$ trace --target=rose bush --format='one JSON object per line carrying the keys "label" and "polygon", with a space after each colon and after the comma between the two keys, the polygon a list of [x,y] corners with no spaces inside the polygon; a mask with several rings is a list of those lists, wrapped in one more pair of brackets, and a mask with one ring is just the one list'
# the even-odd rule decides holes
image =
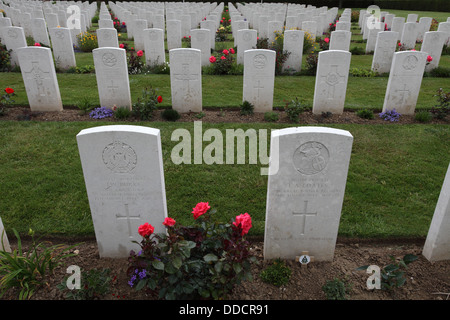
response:
{"label": "rose bush", "polygon": [[245,280],[251,280],[250,264],[257,259],[251,255],[249,243],[245,238],[252,225],[251,217],[248,213],[240,214],[231,223],[221,223],[214,220],[215,210],[211,208],[208,202],[200,202],[192,210],[194,225],[184,226],[169,217],[164,220],[163,224],[166,228],[166,233],[153,233],[154,227],[147,223],[139,226],[139,234],[144,237],[141,242],[135,242],[140,245],[141,249],[138,253],[130,252],[128,275],[130,279],[128,284],[138,290],[145,289],[157,293],[161,299],[192,299],[207,298],[218,299],[227,298],[235,286]]}

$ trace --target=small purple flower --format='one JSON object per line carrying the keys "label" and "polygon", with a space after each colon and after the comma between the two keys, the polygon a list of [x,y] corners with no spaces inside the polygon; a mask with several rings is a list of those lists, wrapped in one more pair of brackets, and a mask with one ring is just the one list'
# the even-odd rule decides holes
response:
{"label": "small purple flower", "polygon": [[137,277],[136,277],[134,274],[128,282],[129,286],[132,287],[133,287],[135,281]]}
{"label": "small purple flower", "polygon": [[138,275],[140,279],[142,279],[146,277],[146,271],[144,268]]}
{"label": "small purple flower", "polygon": [[89,114],[91,118],[96,119],[101,119],[113,116],[114,115],[114,111],[105,107],[98,107],[100,108],[96,108]]}
{"label": "small purple flower", "polygon": [[379,114],[379,117],[385,120],[385,121],[389,121],[393,122],[398,121],[401,114],[397,112],[396,112],[395,108],[392,110],[388,110]]}

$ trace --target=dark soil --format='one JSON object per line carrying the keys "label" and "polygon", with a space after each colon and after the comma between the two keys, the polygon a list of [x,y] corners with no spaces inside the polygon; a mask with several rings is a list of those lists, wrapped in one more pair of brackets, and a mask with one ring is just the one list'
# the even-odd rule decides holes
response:
{"label": "dark soil", "polygon": [[[351,300],[450,300],[450,261],[430,262],[421,255],[424,239],[401,239],[381,240],[347,239],[338,239],[333,262],[311,262],[305,269],[299,262],[285,260],[286,264],[291,270],[291,275],[288,283],[279,287],[262,281],[259,273],[274,262],[263,259],[263,242],[257,239],[251,240],[251,249],[258,262],[252,265],[253,281],[247,281],[239,285],[227,299],[236,301],[263,300],[328,300],[322,288],[326,281],[337,278],[343,280],[351,286],[346,299]],[[138,291],[128,285],[127,269],[128,265],[127,259],[121,259],[99,258],[97,245],[94,239],[70,240],[64,239],[52,239],[53,244],[79,244],[71,250],[78,254],[63,261],[63,265],[57,268],[54,273],[46,278],[47,284],[35,292],[31,300],[65,300],[65,293],[56,287],[65,280],[67,265],[78,265],[82,271],[109,269],[114,279],[111,284],[109,293],[99,298],[103,300],[157,300],[157,296],[144,290]],[[406,282],[403,286],[392,291],[374,289],[369,291],[366,284],[369,276],[365,271],[356,270],[359,266],[370,265],[376,265],[382,268],[392,262],[390,256],[400,259],[407,254],[412,254],[419,256],[417,260],[408,265],[406,272]],[[11,290],[2,298],[6,300],[17,299],[17,291]],[[16,248],[16,244],[11,240],[12,249]],[[27,242],[23,241],[25,247]]]}
{"label": "dark soil", "polygon": [[[360,124],[421,124],[411,115],[402,115],[397,122],[385,121],[379,117],[379,112],[374,112],[374,119],[364,119],[360,117],[353,111],[344,111],[342,115],[335,114],[327,116],[319,115],[315,115],[310,111],[300,114],[298,122],[294,123],[288,118],[284,110],[274,110],[278,115],[278,120],[272,123],[291,123],[292,125],[349,123]],[[98,121],[89,117],[88,113],[81,113],[78,109],[71,107],[66,107],[62,112],[31,112],[28,106],[22,107],[7,107],[5,115],[0,117],[0,120],[10,120],[25,121],[29,120],[38,121]],[[255,113],[251,115],[241,115],[238,108],[204,108],[203,113],[190,113],[182,114],[178,122],[186,122],[201,121],[211,123],[243,123],[268,122],[264,120],[264,113]],[[138,120],[132,117],[127,120],[121,120],[111,117],[100,120],[114,122],[122,121],[137,122]],[[449,124],[448,117],[444,119],[438,119],[434,118],[428,123],[435,124]],[[152,121],[167,121],[161,117],[161,111],[155,111]]]}

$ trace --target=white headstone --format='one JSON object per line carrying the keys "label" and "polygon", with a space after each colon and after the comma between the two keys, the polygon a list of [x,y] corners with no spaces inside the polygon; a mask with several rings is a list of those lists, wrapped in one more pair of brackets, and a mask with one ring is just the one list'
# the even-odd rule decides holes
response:
{"label": "white headstone", "polygon": [[8,50],[12,50],[10,54],[10,62],[13,67],[19,65],[17,54],[17,49],[23,47],[27,46],[26,40],[23,28],[19,27],[12,26],[10,27],[4,27],[0,29],[0,31],[2,34],[2,42],[4,43]]}
{"label": "white headstone", "polygon": [[45,20],[42,18],[35,18],[31,20],[33,38],[35,42],[41,43],[47,46],[50,46],[50,42],[46,26]]}
{"label": "white headstone", "polygon": [[215,22],[212,20],[203,20],[205,21],[201,21],[200,25],[201,29],[206,29],[210,30],[211,48],[211,49],[215,49],[215,41],[216,33]]}
{"label": "white headstone", "polygon": [[434,213],[428,233],[423,249],[423,255],[430,261],[450,260],[450,166],[449,166],[446,174]]}
{"label": "white headstone", "polygon": [[144,50],[144,36],[143,31],[148,28],[147,20],[141,19],[136,19],[134,22],[133,28],[134,42],[134,47],[136,51],[143,50]]}
{"label": "white headstone", "polygon": [[284,70],[292,73],[301,71],[304,39],[304,31],[300,30],[286,30],[284,33],[284,41],[283,50],[284,50],[290,53],[283,66]]}
{"label": "white headstone", "polygon": [[112,47],[119,48],[118,34],[116,29],[114,28],[98,28],[96,32],[97,35],[98,45],[99,48],[104,47]]}
{"label": "white headstone", "polygon": [[237,31],[237,56],[236,60],[237,64],[243,64],[244,62],[244,51],[252,49],[256,49],[257,41],[257,32],[256,30],[248,29],[242,29]]}
{"label": "white headstone", "polygon": [[159,65],[165,63],[164,36],[164,30],[155,28],[144,29],[144,43],[145,51],[146,65],[150,66]]}
{"label": "white headstone", "polygon": [[105,19],[103,20],[98,20],[98,25],[99,29],[108,28],[114,28],[114,25],[112,20],[110,19],[107,20]]}
{"label": "white headstone", "polygon": [[100,258],[127,258],[132,250],[138,251],[140,247],[131,241],[139,241],[143,238],[138,233],[138,227],[145,223],[150,223],[155,229],[155,233],[166,232],[162,224],[167,214],[164,175],[160,133],[159,129],[138,126],[124,125],[114,125],[83,129],[77,136],[77,140],[82,167]]}
{"label": "white headstone", "polygon": [[181,32],[181,21],[179,20],[167,20],[167,44],[168,50],[176,49],[177,48],[181,48],[182,46],[181,37],[182,39]]}
{"label": "white headstone", "polygon": [[419,19],[419,23],[417,39],[418,41],[422,41],[425,33],[426,32],[430,31],[431,24],[432,22],[432,18],[430,17],[422,17]]}
{"label": "white headstone", "polygon": [[403,31],[400,42],[401,42],[404,47],[408,50],[411,50],[415,48],[418,32],[419,28],[419,24],[415,22],[406,22],[403,27]]}
{"label": "white headstone", "polygon": [[63,69],[67,69],[72,67],[76,67],[76,62],[73,47],[70,30],[67,28],[50,28],[49,31],[52,42],[52,46],[55,62],[57,67]]}
{"label": "white headstone", "polygon": [[201,51],[202,61],[202,66],[206,66],[210,65],[210,63],[209,59],[211,55],[210,34],[210,30],[206,29],[192,29],[191,32],[191,48],[198,49]]}
{"label": "white headstone", "polygon": [[202,90],[201,67],[201,51],[197,49],[187,48],[182,48],[180,49],[173,49],[169,51],[171,89],[172,101],[172,108],[180,113],[195,112],[202,112]]}
{"label": "white headstone", "polygon": [[398,33],[393,31],[383,31],[378,33],[374,54],[372,62],[371,70],[378,73],[386,73],[390,72],[393,56],[395,52],[397,45]]}
{"label": "white headstone", "polygon": [[318,31],[317,26],[317,22],[315,21],[304,21],[302,24],[302,30],[310,34],[314,40],[316,38]]}
{"label": "white headstone", "polygon": [[446,22],[443,22],[439,23],[437,31],[442,31],[448,34],[444,42],[447,46],[450,45],[450,21]]}
{"label": "white headstone", "polygon": [[128,70],[127,66],[126,53],[125,49],[108,47],[103,47],[92,50],[93,56],[99,96],[101,106],[111,109],[115,107],[124,107],[131,110],[131,98],[129,84]]}
{"label": "white headstone", "polygon": [[349,51],[350,47],[351,37],[351,32],[349,31],[342,30],[338,30],[336,31],[332,31],[331,34],[330,39],[329,50],[338,50]]}
{"label": "white headstone", "polygon": [[405,23],[405,18],[403,17],[394,17],[393,20],[391,28],[391,31],[398,32],[399,36],[400,37],[396,40],[400,40],[402,36],[403,31],[403,27]]}
{"label": "white headstone", "polygon": [[383,108],[383,112],[394,109],[402,115],[413,115],[414,113],[426,63],[427,53],[418,51],[403,51],[394,53],[394,55],[390,72]]}
{"label": "white headstone", "polygon": [[351,31],[351,22],[340,21],[336,23],[336,27],[335,31],[339,31],[342,30],[347,31]]}
{"label": "white headstone", "polygon": [[345,100],[348,77],[351,58],[351,53],[347,51],[335,50],[320,51],[319,54],[318,63],[315,84],[315,88],[313,106],[313,114],[320,114],[323,112],[331,112],[334,114],[342,114],[344,109]]}
{"label": "white headstone", "polygon": [[11,252],[11,249],[6,232],[3,225],[1,218],[0,219],[0,251]]}
{"label": "white headstone", "polygon": [[26,90],[29,104],[32,111],[62,111],[63,109],[62,103],[51,50],[49,48],[33,46],[34,47],[26,47],[17,49],[17,53],[22,75]]}
{"label": "white headstone", "polygon": [[443,31],[431,31],[425,32],[421,49],[422,52],[425,52],[432,57],[432,61],[427,64],[424,71],[428,72],[435,68],[439,66],[441,55],[443,48],[446,35]]}
{"label": "white headstone", "polygon": [[273,99],[275,75],[275,64],[276,54],[274,50],[258,49],[244,51],[244,65],[243,88],[243,101],[247,101],[254,105],[254,112],[267,112],[273,110]]}
{"label": "white headstone", "polygon": [[264,259],[293,259],[303,251],[307,251],[318,261],[332,261],[337,237],[352,147],[353,137],[348,131],[321,127],[298,127],[272,131],[271,137],[269,177],[268,181],[264,246]]}
{"label": "white headstone", "polygon": [[374,52],[378,35],[378,33],[382,31],[382,29],[373,28],[368,30],[368,38],[366,44],[365,53],[367,54],[373,52]]}

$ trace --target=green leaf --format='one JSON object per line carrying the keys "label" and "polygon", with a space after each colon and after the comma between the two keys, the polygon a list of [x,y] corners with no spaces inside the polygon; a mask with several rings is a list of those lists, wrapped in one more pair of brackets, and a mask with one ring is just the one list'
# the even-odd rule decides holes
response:
{"label": "green leaf", "polygon": [[164,263],[158,260],[153,260],[152,263],[152,265],[155,269],[160,270],[164,270],[165,268]]}
{"label": "green leaf", "polygon": [[222,271],[223,267],[223,263],[222,261],[218,261],[214,266],[215,271],[218,273],[220,273]]}
{"label": "green leaf", "polygon": [[135,289],[138,291],[140,290],[146,285],[147,281],[146,279],[143,279],[139,281],[138,284],[137,284]]}
{"label": "green leaf", "polygon": [[404,264],[408,264],[417,260],[418,258],[418,257],[412,254],[408,254],[404,256],[403,261],[406,263]]}
{"label": "green leaf", "polygon": [[355,269],[356,270],[365,270],[370,266],[368,265],[364,265],[366,266],[362,266]]}
{"label": "green leaf", "polygon": [[212,262],[218,261],[218,257],[215,255],[211,253],[208,254],[203,257],[203,258],[207,263]]}
{"label": "green leaf", "polygon": [[179,269],[180,268],[182,264],[182,260],[179,256],[175,256],[172,262],[173,266],[177,269]]}
{"label": "green leaf", "polygon": [[239,273],[242,271],[242,266],[238,263],[234,263],[233,266],[234,271],[238,274]]}

